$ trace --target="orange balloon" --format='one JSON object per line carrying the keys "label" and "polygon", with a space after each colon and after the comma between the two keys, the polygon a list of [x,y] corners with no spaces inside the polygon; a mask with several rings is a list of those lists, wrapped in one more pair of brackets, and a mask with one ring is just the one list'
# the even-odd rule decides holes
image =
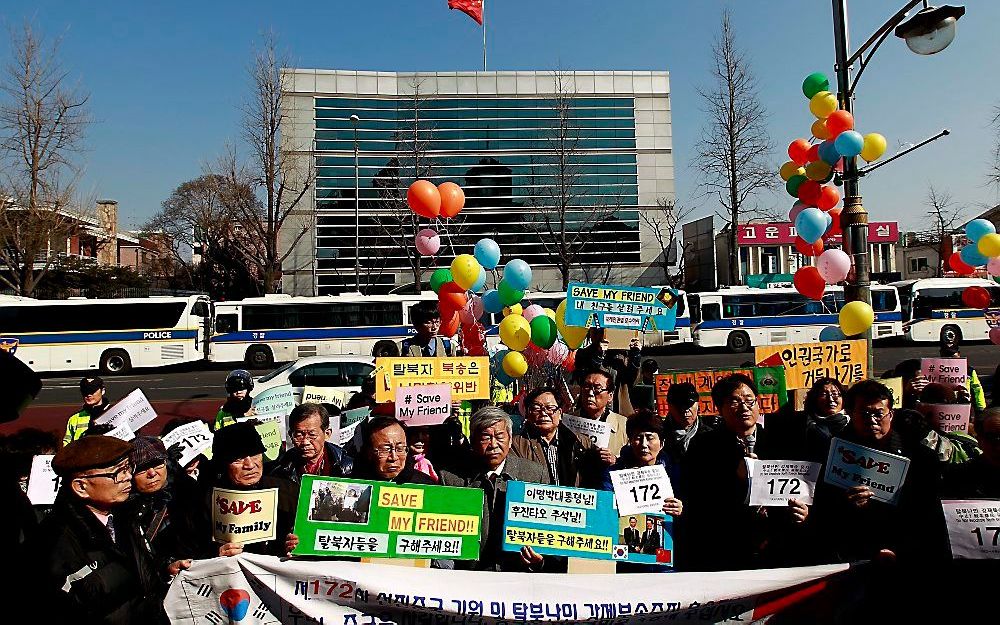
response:
{"label": "orange balloon", "polygon": [[454,282],[447,282],[441,286],[438,293],[439,299],[439,307],[443,316],[447,316],[446,312],[450,311],[455,312],[465,307],[468,301],[467,292]]}
{"label": "orange balloon", "polygon": [[438,186],[438,190],[440,195],[440,216],[447,218],[454,218],[463,209],[465,201],[465,196],[463,191],[460,186],[452,182],[445,182]]}
{"label": "orange balloon", "polygon": [[840,200],[840,195],[836,188],[832,185],[822,185],[819,190],[816,203],[815,205],[823,211],[828,211],[834,208]]}
{"label": "orange balloon", "polygon": [[448,316],[443,315],[439,329],[439,335],[449,337],[456,335],[458,333],[460,322],[459,313],[455,312]]}
{"label": "orange balloon", "polygon": [[441,195],[437,187],[432,183],[426,180],[417,180],[410,185],[407,192],[407,202],[411,210],[418,215],[427,218],[434,218],[438,217],[441,211]]}
{"label": "orange balloon", "polygon": [[830,114],[825,121],[825,126],[833,139],[843,131],[854,129],[854,120],[853,116],[850,112],[843,110],[837,110]]}

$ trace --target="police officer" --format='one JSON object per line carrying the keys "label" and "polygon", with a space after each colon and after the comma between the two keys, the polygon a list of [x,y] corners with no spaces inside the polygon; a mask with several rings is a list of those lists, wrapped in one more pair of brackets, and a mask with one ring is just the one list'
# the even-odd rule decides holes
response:
{"label": "police officer", "polygon": [[110,401],[106,398],[106,390],[104,381],[98,376],[82,378],[79,385],[81,394],[83,398],[83,405],[80,410],[69,417],[63,441],[63,447],[82,437],[91,425],[92,421],[102,415],[110,405]]}
{"label": "police officer", "polygon": [[226,401],[217,413],[213,429],[217,431],[222,428],[236,423],[238,419],[253,416],[254,412],[251,407],[252,400],[248,393],[254,389],[254,381],[249,371],[242,369],[231,371],[227,377],[225,385],[228,396]]}

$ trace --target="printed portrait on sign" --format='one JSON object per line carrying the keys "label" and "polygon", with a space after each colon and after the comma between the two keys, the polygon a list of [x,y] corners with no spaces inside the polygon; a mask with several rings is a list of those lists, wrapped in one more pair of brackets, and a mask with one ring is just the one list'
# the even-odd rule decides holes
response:
{"label": "printed portrait on sign", "polygon": [[310,521],[364,524],[368,524],[372,495],[372,485],[340,482],[322,481],[315,481],[312,486],[308,518]]}

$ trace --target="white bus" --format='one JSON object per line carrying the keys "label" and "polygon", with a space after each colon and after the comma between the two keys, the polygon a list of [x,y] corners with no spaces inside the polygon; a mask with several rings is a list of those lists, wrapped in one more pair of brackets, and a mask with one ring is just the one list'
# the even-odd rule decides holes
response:
{"label": "white bus", "polygon": [[105,374],[125,374],[134,367],[155,367],[204,360],[211,323],[211,303],[206,295],[186,297],[158,297],[114,299],[73,298],[66,300],[39,300],[28,298],[3,298],[0,302],[0,346],[11,352],[37,372],[54,372],[98,369]]}
{"label": "white bus", "polygon": [[215,304],[215,331],[211,339],[210,359],[215,362],[242,362],[254,369],[269,368],[276,362],[286,362],[309,356],[326,355],[374,355],[414,333],[410,320],[410,308],[420,300],[438,301],[435,293],[427,292],[420,295],[378,295],[366,296],[346,294],[337,296],[297,297],[279,294]]}
{"label": "white bus", "polygon": [[904,337],[913,342],[934,342],[943,341],[956,342],[988,339],[988,328],[983,310],[969,308],[962,302],[962,294],[965,289],[974,286],[983,287],[991,293],[991,307],[1000,307],[1000,285],[990,280],[971,278],[932,278],[930,279],[910,280],[892,283],[898,290],[902,308]]}
{"label": "white bus", "polygon": [[[698,347],[728,347],[731,352],[749,352],[754,346],[815,342],[824,328],[839,325],[838,314],[845,302],[843,288],[831,285],[821,301],[812,300],[800,294],[793,288],[758,289],[745,287],[732,287],[720,291],[688,294],[692,320],[694,324],[693,339]],[[875,319],[873,339],[889,338],[902,335],[902,315],[896,288],[885,285],[873,285],[871,289]]]}

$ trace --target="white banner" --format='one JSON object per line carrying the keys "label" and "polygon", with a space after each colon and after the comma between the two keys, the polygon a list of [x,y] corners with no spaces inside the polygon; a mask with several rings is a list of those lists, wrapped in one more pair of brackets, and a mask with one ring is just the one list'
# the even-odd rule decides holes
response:
{"label": "white banner", "polygon": [[831,577],[849,570],[846,564],[809,567],[709,573],[631,574],[626,577],[604,574],[577,575],[477,572],[417,568],[330,560],[318,561],[290,560],[245,553],[237,557],[198,561],[174,578],[164,604],[172,623],[191,625],[237,623],[241,625],[318,622],[328,625],[362,625],[367,623],[488,622],[534,622],[661,623],[690,620],[707,623],[756,621],[814,598]]}
{"label": "white banner", "polygon": [[210,450],[213,442],[214,436],[205,422],[199,420],[190,422],[175,429],[169,433],[161,437],[165,447],[169,449],[174,445],[179,443],[182,445],[183,453],[179,461],[180,466],[185,466],[192,461],[199,454],[206,453],[206,458],[211,456]]}
{"label": "white banner", "polygon": [[146,397],[140,389],[136,389],[106,410],[94,423],[99,424],[108,423],[116,427],[126,423],[132,432],[137,432],[144,426],[156,418],[156,414]]}
{"label": "white banner", "polygon": [[611,434],[610,425],[606,422],[570,415],[564,414],[561,419],[562,423],[579,435],[589,438],[595,446],[602,449],[606,449],[609,447]]}

